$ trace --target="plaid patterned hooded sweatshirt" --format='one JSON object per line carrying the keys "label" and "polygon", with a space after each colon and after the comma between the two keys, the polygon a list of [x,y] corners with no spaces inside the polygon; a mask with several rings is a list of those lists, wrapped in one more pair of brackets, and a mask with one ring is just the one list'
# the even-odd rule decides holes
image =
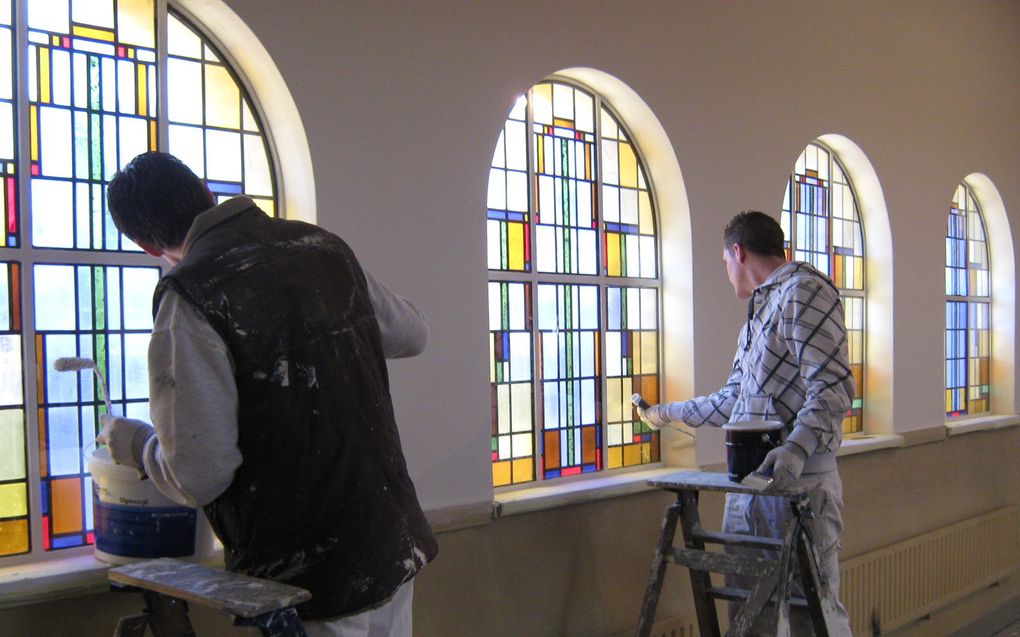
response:
{"label": "plaid patterned hooded sweatshirt", "polygon": [[669,404],[669,417],[695,427],[705,424],[720,426],[732,421],[767,419],[785,422],[786,439],[794,441],[808,452],[805,473],[816,473],[836,469],[835,454],[842,441],[842,420],[851,404],[855,385],[848,361],[844,312],[838,291],[826,276],[807,263],[789,262],[779,267],[753,292],[748,304],[748,320],[740,332],[732,369],[725,386],[712,394]]}

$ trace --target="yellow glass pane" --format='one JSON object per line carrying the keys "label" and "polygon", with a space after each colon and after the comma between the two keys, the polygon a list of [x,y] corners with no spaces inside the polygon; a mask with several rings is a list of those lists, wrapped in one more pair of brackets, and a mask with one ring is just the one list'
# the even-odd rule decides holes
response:
{"label": "yellow glass pane", "polygon": [[[622,421],[624,417],[623,408],[623,378],[609,378],[607,381],[607,405],[608,409],[607,422],[617,422]],[[628,386],[630,380],[628,377]]]}
{"label": "yellow glass pane", "polygon": [[24,483],[12,483],[8,484],[0,485],[0,517],[13,517],[24,516],[28,514],[27,499],[27,489]]}
{"label": "yellow glass pane", "polygon": [[626,187],[637,188],[638,184],[637,179],[637,159],[632,146],[629,144],[621,142],[619,145],[619,167],[620,185]]}
{"label": "yellow glass pane", "polygon": [[25,518],[18,520],[6,520],[0,521],[0,555],[8,555],[27,552],[29,550],[28,531],[28,522]]}
{"label": "yellow glass pane", "polygon": [[621,236],[616,233],[606,232],[606,244],[607,274],[611,276],[619,276],[621,273],[621,261],[620,246]]}
{"label": "yellow glass pane", "polygon": [[623,466],[622,462],[623,454],[622,447],[616,446],[618,447],[610,447],[607,451],[607,468],[618,468]]}
{"label": "yellow glass pane", "polygon": [[651,452],[652,447],[650,443],[641,443],[640,448],[641,453],[640,454],[641,459],[639,464],[647,464],[652,461]]}
{"label": "yellow glass pane", "polygon": [[512,461],[513,467],[513,480],[515,484],[532,481],[534,479],[533,458],[523,458]]}
{"label": "yellow glass pane", "polygon": [[[17,480],[26,478],[26,472],[24,450],[25,446],[24,427],[24,412],[20,409],[5,409],[0,412],[0,480]],[[15,377],[20,384],[20,372]]]}
{"label": "yellow glass pane", "polygon": [[628,444],[623,446],[624,460],[624,466],[633,466],[641,463],[641,446],[637,444]]}
{"label": "yellow glass pane", "polygon": [[657,372],[657,333],[653,332],[641,332],[641,364],[640,373],[645,374],[653,374]]}
{"label": "yellow glass pane", "polygon": [[40,83],[39,92],[39,101],[43,103],[48,103],[51,101],[50,90],[50,50],[40,47],[38,50],[38,74]]}
{"label": "yellow glass pane", "polygon": [[74,36],[96,40],[99,40],[109,42],[113,42],[115,38],[112,30],[89,27],[78,25],[72,26],[72,33]]}
{"label": "yellow glass pane", "polygon": [[148,48],[155,48],[155,31],[154,0],[117,0],[118,18],[118,39],[120,43],[135,45]]}
{"label": "yellow glass pane", "polygon": [[535,123],[540,124],[551,125],[553,120],[552,109],[552,86],[549,84],[540,84],[533,87],[532,92],[532,96],[533,118]]}
{"label": "yellow glass pane", "polygon": [[276,205],[274,200],[272,199],[257,198],[253,197],[253,200],[259,208],[269,216],[274,217],[276,216]]}
{"label": "yellow glass pane", "polygon": [[954,390],[948,388],[945,393],[945,410],[947,413],[953,411],[953,403],[952,399]]}
{"label": "yellow glass pane", "polygon": [[512,270],[524,270],[524,225],[517,223],[507,223],[508,243],[508,268]]}
{"label": "yellow glass pane", "polygon": [[51,484],[53,508],[52,513],[52,526],[54,534],[59,534],[73,532],[78,532],[82,530],[82,520],[83,506],[81,488],[81,480],[76,478],[52,480]]}
{"label": "yellow glass pane", "polygon": [[30,155],[32,161],[39,161],[39,145],[38,122],[38,107],[34,105],[30,105],[29,109],[30,131]]}
{"label": "yellow glass pane", "polygon": [[641,191],[639,194],[639,233],[649,235],[654,233],[654,221],[650,199],[648,191]]}
{"label": "yellow glass pane", "polygon": [[146,65],[140,64],[136,66],[137,76],[137,114],[142,115],[146,115],[148,110],[148,99],[147,90],[148,86],[147,82]]}
{"label": "yellow glass pane", "polygon": [[205,92],[206,124],[212,126],[234,129],[240,129],[241,106],[240,93],[236,83],[225,67],[207,65],[205,71]]}
{"label": "yellow glass pane", "polygon": [[511,484],[511,465],[510,461],[500,461],[492,463],[493,479],[493,485],[496,487],[503,486]]}

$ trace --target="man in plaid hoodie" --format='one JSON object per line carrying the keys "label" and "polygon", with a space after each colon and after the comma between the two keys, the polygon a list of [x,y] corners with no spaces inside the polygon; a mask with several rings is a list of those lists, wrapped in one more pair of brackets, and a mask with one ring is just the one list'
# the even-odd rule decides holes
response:
{"label": "man in plaid hoodie", "polygon": [[[815,519],[808,522],[820,556],[820,571],[835,599],[839,594],[838,548],[842,525],[842,488],[835,457],[842,440],[842,422],[854,394],[854,380],[849,367],[843,307],[837,289],[826,276],[807,263],[786,261],[782,227],[771,217],[755,210],[737,214],[725,228],[723,256],[730,282],[739,298],[748,301],[747,322],[740,332],[732,369],[725,386],[712,394],[680,402],[663,403],[640,411],[641,419],[656,429],[676,420],[694,427],[746,420],[779,420],[785,424],[785,442],[769,452],[757,472],[773,476],[773,489],[788,486],[805,474],[822,478],[819,486],[808,493]],[[779,538],[793,511],[784,497],[727,493],[722,531]],[[791,615],[793,635],[813,635],[807,612],[795,610]],[[837,602],[839,625],[834,635],[851,635],[846,609]],[[749,589],[754,582],[729,577],[728,584]],[[762,617],[754,624],[775,626],[774,618]],[[799,581],[795,583],[795,594],[804,594]]]}

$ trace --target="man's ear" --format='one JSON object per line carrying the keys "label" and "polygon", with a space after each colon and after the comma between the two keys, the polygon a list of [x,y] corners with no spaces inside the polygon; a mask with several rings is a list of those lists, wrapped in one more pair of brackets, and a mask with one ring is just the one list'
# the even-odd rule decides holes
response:
{"label": "man's ear", "polygon": [[146,243],[141,242],[137,242],[137,245],[145,252],[151,256],[158,258],[163,257],[163,251],[160,249]]}
{"label": "man's ear", "polygon": [[731,247],[731,252],[734,258],[737,263],[744,263],[747,257],[747,252],[740,243],[734,243]]}

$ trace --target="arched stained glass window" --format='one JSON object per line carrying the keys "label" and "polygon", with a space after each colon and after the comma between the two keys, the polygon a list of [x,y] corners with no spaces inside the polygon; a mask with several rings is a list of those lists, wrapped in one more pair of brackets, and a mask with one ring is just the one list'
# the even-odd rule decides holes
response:
{"label": "arched stained glass window", "polygon": [[5,240],[0,247],[0,535],[0,558],[92,544],[92,483],[85,464],[105,410],[94,375],[54,372],[54,360],[68,356],[93,358],[107,380],[114,411],[148,420],[147,346],[152,325],[151,294],[160,276],[160,264],[117,232],[106,207],[106,185],[116,171],[137,154],[151,150],[170,150],[188,163],[220,199],[250,193],[269,214],[275,214],[276,185],[268,146],[251,99],[223,57],[196,27],[153,0],[0,0],[0,162]]}
{"label": "arched stained glass window", "polygon": [[659,283],[654,197],[637,149],[622,123],[597,94],[560,80],[539,83],[515,103],[497,141],[488,183],[488,243],[490,362],[493,485],[497,487],[659,462],[659,435],[639,422],[629,400],[634,391],[657,403],[659,394]]}
{"label": "arched stained glass window", "polygon": [[962,182],[955,191],[949,212],[946,239],[946,411],[948,418],[983,413],[990,411],[991,312],[990,263],[984,220],[977,200],[969,187]]}
{"label": "arched stained glass window", "polygon": [[787,258],[808,262],[831,278],[839,290],[844,307],[847,332],[849,360],[856,384],[856,392],[850,409],[843,422],[844,433],[863,432],[862,413],[864,389],[865,292],[864,269],[865,246],[857,199],[851,181],[835,154],[821,144],[811,143],[798,158],[785,191],[781,220],[786,239]]}

